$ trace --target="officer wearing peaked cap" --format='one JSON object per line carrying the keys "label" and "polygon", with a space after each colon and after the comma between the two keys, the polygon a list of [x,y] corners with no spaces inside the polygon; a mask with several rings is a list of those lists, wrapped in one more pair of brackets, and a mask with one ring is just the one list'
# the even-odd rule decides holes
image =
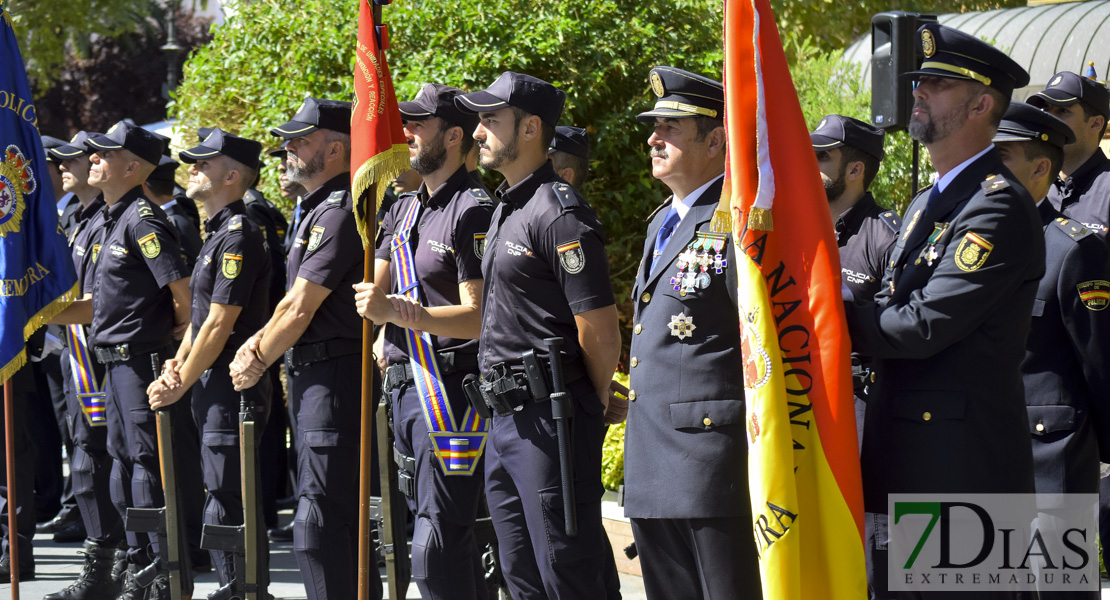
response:
{"label": "officer wearing peaked cap", "polygon": [[1099,145],[1110,119],[1110,92],[1103,84],[1071,72],[1059,72],[1050,79],[1044,90],[1029,98],[1029,104],[1042,109],[1064,121],[1073,131],[1075,140],[1064,147],[1064,159],[1059,178],[1052,185],[1047,197],[1053,206],[1067,217],[1082,224],[1110,243],[1110,161]]}
{"label": "officer wearing peaked cap", "polygon": [[[383,388],[391,400],[399,485],[415,518],[412,552],[413,577],[424,599],[470,599],[487,597],[474,538],[474,524],[481,500],[483,460],[488,422],[475,413],[462,389],[463,378],[478,373],[478,339],[481,318],[482,262],[493,203],[485,189],[472,185],[464,161],[474,143],[472,133],[479,120],[473,112],[457,109],[454,100],[462,92],[455,87],[426,83],[413,101],[398,104],[410,148],[410,165],[424,180],[417,192],[402,195],[384,216],[378,236],[374,283],[356,284],[356,302],[361,316],[385,325],[384,353],[387,364]],[[417,283],[405,290],[405,282]]]}
{"label": "officer wearing peaked cap", "polygon": [[736,366],[742,363],[736,295],[737,276],[730,234],[712,232],[710,222],[722,193],[726,140],[723,124],[724,90],[720,82],[673,67],[661,66],[650,70],[649,83],[657,99],[653,108],[636,116],[655,128],[648,138],[653,176],[669,188],[673,195],[650,216],[643,256],[633,289],[634,321],[631,345],[628,425],[625,443],[625,513],[631,520],[648,598],[760,598],[761,588],[756,550],[751,538],[752,515],[748,495],[743,374]]}
{"label": "officer wearing peaked cap", "polygon": [[[602,542],[600,456],[607,405],[613,423],[624,418],[620,406],[609,403],[609,385],[617,363],[620,340],[600,222],[578,192],[555,174],[546,156],[565,102],[565,94],[553,85],[529,75],[505,72],[488,89],[455,97],[457,106],[479,115],[480,122],[474,133],[483,167],[499,171],[506,179],[495,192],[502,203],[494,210],[482,265],[484,279],[479,360],[485,404],[495,408],[485,450],[487,499],[499,543],[502,568],[513,599],[606,598],[607,564],[601,554],[609,548]],[[554,337],[563,338],[561,358],[573,416],[570,426],[578,532],[576,537],[566,529],[553,409],[546,394],[530,385],[524,375],[524,353],[532,351],[550,383],[549,352],[543,340]]]}
{"label": "officer wearing peaked cap", "polygon": [[[298,504],[294,518],[294,549],[310,600],[353,598],[357,585],[358,448],[361,422],[360,380],[350,375],[361,370],[361,321],[355,309],[353,285],[362,280],[364,254],[356,226],[350,189],[350,102],[307,98],[290,121],[271,130],[272,135],[288,139],[287,176],[308,190],[301,204],[303,212],[287,262],[287,292],[264,327],[240,347],[231,366],[232,382],[239,391],[254,386],[270,366],[284,355],[290,379],[290,402],[296,417],[295,429],[299,469]],[[374,578],[370,595],[381,599],[381,583]]]}
{"label": "officer wearing peaked cap", "polygon": [[[159,507],[164,505],[156,441],[155,415],[147,403],[145,390],[155,377],[150,367],[152,355],[169,356],[174,338],[180,339],[187,325],[190,301],[188,272],[181,257],[176,233],[159,207],[143,197],[141,185],[159,162],[164,146],[162,140],[140,128],[120,121],[105,134],[90,135],[86,142],[92,152],[88,183],[101,189],[107,207],[103,222],[104,232],[99,251],[94,251],[95,261],[91,300],[80,300],[58,316],[57,322],[82,323],[91,318],[91,354],[107,368],[106,388],[107,448],[114,460],[111,479],[123,484],[111,486],[111,497],[122,518],[128,507]],[[133,575],[150,563],[150,548],[157,555],[159,541],[146,533],[126,532],[128,569],[121,598],[146,597]],[[159,590],[165,590],[165,575],[160,575],[153,585]],[[191,593],[192,577],[184,577],[183,592]],[[181,572],[190,572],[187,555]]]}
{"label": "officer wearing peaked cap", "polygon": [[847,319],[853,350],[874,358],[879,376],[868,402],[862,452],[865,509],[868,513],[869,582],[876,597],[892,597],[919,592],[890,593],[887,585],[885,523],[888,493],[1033,493],[1033,464],[1020,368],[1038,283],[1044,271],[1044,243],[1040,216],[1027,192],[1008,170],[991,142],[1006,109],[1012,89],[1028,84],[1028,74],[1001,51],[971,36],[940,25],[928,24],[919,29],[918,40],[924,59],[919,69],[906,75],[917,80],[909,132],[913,138],[924,143],[937,170],[938,183],[912,200],[876,298],[855,298],[845,289]]}
{"label": "officer wearing peaked cap", "polygon": [[[1008,110],[994,139],[1006,164],[1034,197],[1043,224],[1046,253],[1046,271],[1039,284],[1022,369],[1038,493],[1097,493],[1099,485],[1099,461],[1110,461],[1110,408],[1104,399],[1110,376],[1102,356],[1110,335],[1110,316],[1105,312],[1110,294],[1110,253],[1094,232],[1078,222],[1062,216],[1045,198],[1057,176],[1068,144],[1074,143],[1074,135],[1068,124],[1028,104],[1014,102]],[[1098,592],[1041,592],[1041,598],[1098,598]]]}
{"label": "officer wearing peaked cap", "polygon": [[[182,161],[191,164],[187,194],[191,201],[202,202],[209,217],[206,223],[207,236],[191,278],[192,305],[190,326],[176,355],[166,361],[160,378],[146,389],[153,409],[173,405],[183,398],[191,395],[191,414],[201,438],[200,457],[207,496],[203,522],[216,525],[242,525],[244,518],[239,457],[238,420],[241,395],[233,389],[228,367],[237,348],[262,325],[269,308],[268,286],[271,270],[261,229],[246,217],[242,195],[255,177],[261,144],[214,129],[200,145],[180,153]],[[258,411],[258,422],[264,427],[270,394],[270,380],[264,377],[261,383],[242,392]],[[235,575],[231,553],[212,551],[212,562],[222,584],[227,584]],[[265,581],[268,554],[264,545],[260,550],[261,564],[259,575]],[[253,506],[250,513],[260,520],[260,510]]]}
{"label": "officer wearing peaked cap", "polygon": [[[884,135],[883,131],[859,120],[841,115],[827,115],[820,122],[816,130],[811,133],[811,140],[823,179],[839,247],[843,282],[857,298],[873,298],[877,292],[901,224],[897,214],[878,205],[868,189],[876,175],[884,155],[883,145]],[[870,390],[872,367],[871,360],[856,353],[852,355],[853,382],[859,439],[862,440],[863,426],[867,395]]]}

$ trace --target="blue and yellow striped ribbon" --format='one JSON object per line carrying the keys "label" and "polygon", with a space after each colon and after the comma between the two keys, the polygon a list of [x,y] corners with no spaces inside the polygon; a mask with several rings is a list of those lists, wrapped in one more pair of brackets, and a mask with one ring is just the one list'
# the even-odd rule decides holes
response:
{"label": "blue and yellow striped ribbon", "polygon": [[[406,341],[415,384],[421,400],[421,407],[436,456],[442,472],[446,475],[472,475],[483,450],[489,426],[488,421],[479,417],[472,407],[467,407],[460,427],[456,423],[449,399],[443,387],[443,377],[437,362],[432,337],[427,333],[406,329]],[[407,297],[423,303],[416,271],[410,233],[418,219],[421,207],[418,197],[413,197],[391,242],[391,255],[397,292]]]}
{"label": "blue and yellow striped ribbon", "polygon": [[97,381],[95,372],[82,325],[67,325],[68,354],[77,397],[83,413],[90,427],[106,426],[105,403],[106,394],[103,381]]}

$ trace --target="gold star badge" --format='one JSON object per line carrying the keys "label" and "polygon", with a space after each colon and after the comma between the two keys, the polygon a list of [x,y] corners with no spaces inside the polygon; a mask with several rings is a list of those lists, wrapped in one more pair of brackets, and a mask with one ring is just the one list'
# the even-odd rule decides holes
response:
{"label": "gold star badge", "polygon": [[693,322],[692,317],[687,317],[683,312],[678,315],[672,315],[668,326],[672,336],[678,337],[681,340],[692,336],[692,332],[696,327]]}

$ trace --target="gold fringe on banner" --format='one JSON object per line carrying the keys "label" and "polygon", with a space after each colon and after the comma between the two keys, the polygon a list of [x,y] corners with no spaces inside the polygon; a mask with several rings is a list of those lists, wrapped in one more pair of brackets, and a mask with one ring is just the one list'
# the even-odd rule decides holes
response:
{"label": "gold fringe on banner", "polygon": [[748,223],[748,229],[754,230],[769,231],[773,231],[773,223],[772,214],[770,210],[759,208],[754,206],[749,210]]}
{"label": "gold fringe on banner", "polygon": [[[46,306],[28,320],[23,332],[24,342],[36,331],[77,299],[78,285],[74,284],[72,288]],[[27,358],[25,346],[9,363],[0,367],[0,384],[4,383],[26,364]]]}
{"label": "gold fringe on banner", "polygon": [[[407,144],[395,144],[391,148],[368,159],[359,168],[352,179],[352,189],[357,228],[365,248],[371,245],[376,232],[371,231],[370,220],[377,213],[385,193],[385,184],[410,167],[409,148]],[[371,210],[366,197],[372,186],[376,187]]]}

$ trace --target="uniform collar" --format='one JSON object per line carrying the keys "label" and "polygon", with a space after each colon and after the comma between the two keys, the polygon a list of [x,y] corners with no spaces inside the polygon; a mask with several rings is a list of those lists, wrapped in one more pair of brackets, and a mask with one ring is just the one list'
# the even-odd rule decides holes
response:
{"label": "uniform collar", "polygon": [[877,205],[871,193],[868,190],[860,199],[847,210],[839,216],[835,224],[835,229],[837,233],[846,232],[857,231],[861,225],[863,220],[871,211]]}
{"label": "uniform collar", "polygon": [[211,233],[219,230],[232,216],[245,214],[245,203],[242,199],[231,202],[227,205],[208,218],[205,222],[205,231]]}
{"label": "uniform collar", "polygon": [[333,191],[345,191],[349,190],[350,182],[350,172],[344,172],[330,179],[317,189],[303,197],[300,203],[303,213],[301,214],[306,214],[312,210],[325,200]]}
{"label": "uniform collar", "polygon": [[1056,185],[1075,190],[1085,190],[1093,179],[1105,171],[1110,171],[1110,161],[1103,152],[1101,148],[1097,148],[1093,154],[1066,180],[1057,180]]}
{"label": "uniform collar", "polygon": [[76,221],[82,221],[92,217],[96,212],[102,209],[105,205],[103,198],[103,194],[101,193],[96,196],[87,206],[78,209],[76,216]]}
{"label": "uniform collar", "polygon": [[454,196],[457,190],[465,185],[469,180],[469,174],[466,170],[465,165],[461,165],[449,178],[434,191],[429,192],[425,183],[421,183],[418,193],[421,201],[425,206],[445,206]]}
{"label": "uniform collar", "polygon": [[[711,179],[701,186],[693,191],[680,201],[676,196],[672,196],[672,206],[678,214],[680,221],[685,218],[691,207],[700,200],[707,190],[717,182],[722,179],[724,175],[722,174]],[[717,198],[714,202],[719,201]]]}
{"label": "uniform collar", "polygon": [[501,201],[516,207],[522,206],[535,195],[540,186],[553,180],[556,176],[550,161],[545,161],[538,169],[514,186],[509,187],[507,181],[503,181],[496,190],[496,194]]}
{"label": "uniform collar", "polygon": [[133,188],[123,195],[116,203],[109,207],[107,215],[110,220],[118,220],[125,210],[136,200],[142,196],[142,185]]}
{"label": "uniform collar", "polygon": [[937,180],[936,185],[939,192],[944,192],[947,187],[968,167],[977,160],[993,150],[996,147],[992,144],[976,154],[958,165]]}
{"label": "uniform collar", "polygon": [[1063,215],[1046,199],[1044,199],[1037,205],[1037,209],[1042,221],[1042,223],[1046,228],[1054,221]]}

